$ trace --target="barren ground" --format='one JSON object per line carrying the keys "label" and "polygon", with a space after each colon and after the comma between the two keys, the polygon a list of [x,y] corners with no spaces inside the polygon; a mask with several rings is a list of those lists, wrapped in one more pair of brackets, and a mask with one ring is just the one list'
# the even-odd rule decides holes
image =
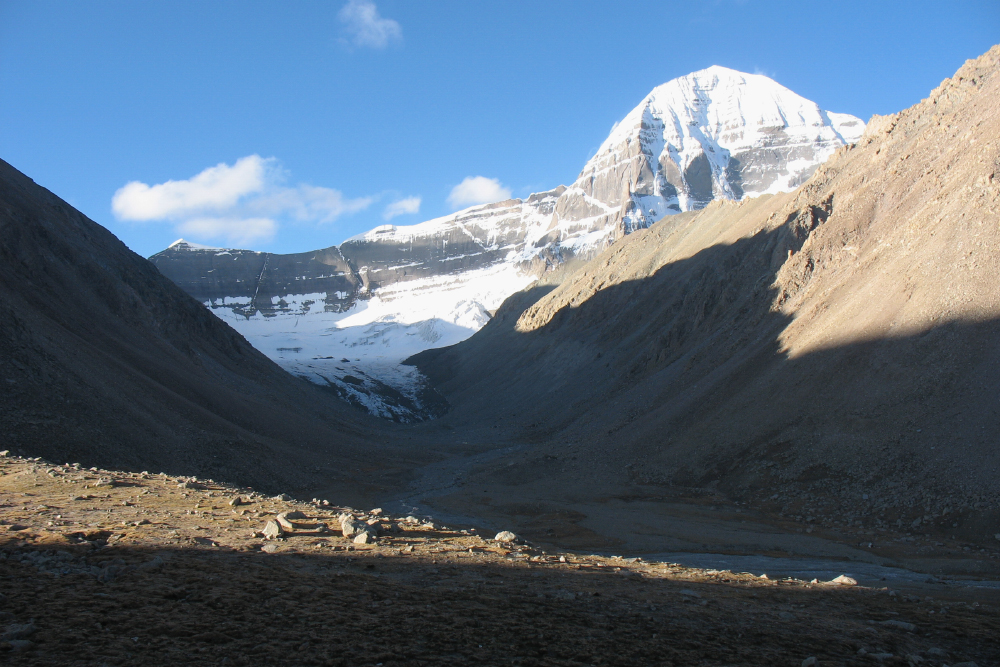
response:
{"label": "barren ground", "polygon": [[[87,469],[7,456],[0,458],[0,622],[5,639],[0,646],[6,665],[190,664],[391,665],[483,664],[536,665],[797,665],[814,656],[818,665],[996,664],[1000,656],[1000,623],[996,594],[959,585],[895,589],[761,577],[750,573],[684,568],[676,564],[551,551],[528,545],[499,544],[471,528],[457,529],[320,504],[278,500],[204,480],[180,488],[185,479],[162,475]],[[339,513],[349,511],[360,519],[380,518],[385,534],[374,544],[358,544],[334,531],[323,534],[294,534],[270,542],[256,535],[276,513],[296,510],[336,528]],[[245,504],[229,505],[238,496]]]}

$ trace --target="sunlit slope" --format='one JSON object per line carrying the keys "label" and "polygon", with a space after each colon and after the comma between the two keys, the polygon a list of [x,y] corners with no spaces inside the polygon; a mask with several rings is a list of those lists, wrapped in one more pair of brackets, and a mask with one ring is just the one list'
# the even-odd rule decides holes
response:
{"label": "sunlit slope", "polygon": [[873,119],[857,146],[842,148],[796,192],[734,203],[713,203],[702,211],[673,216],[623,239],[558,284],[512,297],[488,326],[466,343],[415,359],[456,407],[452,421],[470,423],[488,416],[538,442],[589,443],[589,478],[603,484],[720,484],[736,493],[820,481],[848,499],[877,487],[893,497],[915,498],[927,490],[976,502],[997,491],[1000,426],[1000,308],[997,277],[1000,266],[1000,48],[996,47],[935,89],[925,101],[894,116]]}

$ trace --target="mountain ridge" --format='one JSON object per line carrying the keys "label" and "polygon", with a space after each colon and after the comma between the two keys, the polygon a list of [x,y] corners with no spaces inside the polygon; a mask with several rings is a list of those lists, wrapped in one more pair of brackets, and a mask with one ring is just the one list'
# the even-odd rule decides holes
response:
{"label": "mountain ridge", "polygon": [[[893,116],[875,118],[858,144],[842,148],[796,191],[737,202],[716,202],[701,210],[672,216],[625,238],[554,283],[516,294],[480,332],[454,347],[425,351],[411,359],[453,405],[442,425],[488,437],[481,423],[501,424],[528,448],[470,471],[441,507],[469,506],[504,517],[504,503],[537,501],[548,510],[599,516],[602,504],[585,498],[667,497],[683,488],[716,490],[804,526],[808,517],[844,526],[863,538],[893,525],[988,543],[1000,527],[996,407],[1000,378],[1000,301],[994,276],[1000,269],[1000,230],[995,223],[1000,201],[1000,45],[967,64],[920,103]],[[493,504],[477,501],[487,488]]]}
{"label": "mountain ridge", "polygon": [[454,344],[481,328],[506,297],[565,262],[585,260],[616,240],[669,214],[702,208],[714,198],[740,198],[793,188],[839,145],[856,140],[865,124],[850,115],[832,114],[765,77],[714,66],[657,86],[610,134],[573,184],[526,197],[479,205],[412,226],[383,225],[325,249],[288,255],[228,249],[169,248],[150,257],[156,266],[290,372],[330,388],[355,405],[399,422],[439,416],[443,404],[417,373],[400,367],[401,360],[423,349]]}

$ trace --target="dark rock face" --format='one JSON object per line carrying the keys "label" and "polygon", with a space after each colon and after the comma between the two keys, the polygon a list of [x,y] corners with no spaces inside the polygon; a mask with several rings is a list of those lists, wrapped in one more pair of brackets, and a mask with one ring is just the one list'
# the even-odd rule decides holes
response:
{"label": "dark rock face", "polygon": [[192,296],[202,302],[229,306],[236,312],[249,316],[258,311],[269,313],[282,309],[282,304],[273,302],[273,298],[293,294],[324,293],[325,297],[316,307],[332,312],[342,312],[353,304],[362,285],[358,275],[335,246],[314,252],[283,255],[242,250],[203,249],[181,241],[149,258],[160,271]]}
{"label": "dark rock face", "polygon": [[[149,262],[131,252],[113,235],[0,160],[0,356],[5,360],[0,375],[0,427],[5,449],[58,461],[154,470],[174,470],[268,487],[302,488],[315,482],[311,462],[325,456],[351,457],[368,439],[369,417],[315,387],[285,373],[237,333],[163,275]],[[209,296],[238,288],[246,295],[262,264],[257,253],[227,259],[234,266],[226,275],[211,268],[227,258],[207,254],[188,274],[188,288]],[[192,279],[206,274],[219,279],[207,285]]]}

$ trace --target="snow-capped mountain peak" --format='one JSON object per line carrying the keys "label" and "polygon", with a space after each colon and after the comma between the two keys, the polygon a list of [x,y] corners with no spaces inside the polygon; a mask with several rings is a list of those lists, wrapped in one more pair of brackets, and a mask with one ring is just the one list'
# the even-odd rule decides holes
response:
{"label": "snow-capped mountain peak", "polygon": [[718,198],[738,199],[794,189],[839,147],[858,140],[865,124],[851,115],[827,112],[766,76],[746,73],[714,65],[655,87],[612,131],[574,184],[582,193],[609,204],[623,206],[620,233],[644,227],[667,214],[697,209]]}
{"label": "snow-capped mountain peak", "polygon": [[412,226],[383,225],[323,250],[287,255],[216,249],[179,240],[152,259],[161,270],[242,333],[259,349],[291,372],[329,386],[374,413],[401,420],[425,417],[439,410],[415,370],[400,366],[401,360],[424,349],[457,343],[481,328],[506,297],[530,284],[538,274],[571,257],[593,255],[619,236],[649,225],[668,214],[697,209],[718,198],[735,199],[794,189],[839,147],[859,139],[865,124],[851,115],[830,113],[766,77],[714,66],[657,86],[615,127],[572,185],[518,199],[476,206]]}

